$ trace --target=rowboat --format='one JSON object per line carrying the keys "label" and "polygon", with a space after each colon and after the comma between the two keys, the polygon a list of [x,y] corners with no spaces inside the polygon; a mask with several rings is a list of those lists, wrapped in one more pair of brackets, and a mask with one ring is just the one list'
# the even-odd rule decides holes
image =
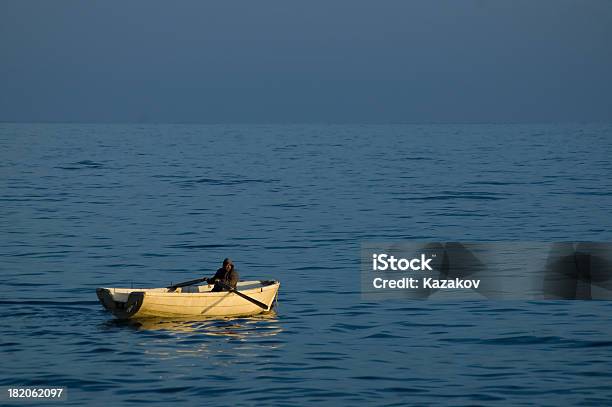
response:
{"label": "rowboat", "polygon": [[129,319],[155,317],[227,317],[249,316],[271,311],[276,301],[280,284],[276,281],[246,281],[238,282],[235,292],[210,292],[214,286],[210,284],[177,288],[173,290],[166,288],[97,288],[96,293],[103,306],[115,316],[120,319]]}

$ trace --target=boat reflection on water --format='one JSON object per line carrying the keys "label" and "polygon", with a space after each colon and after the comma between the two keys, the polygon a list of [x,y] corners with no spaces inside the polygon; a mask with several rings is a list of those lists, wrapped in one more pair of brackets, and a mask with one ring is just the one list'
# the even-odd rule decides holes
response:
{"label": "boat reflection on water", "polygon": [[216,336],[239,338],[275,336],[283,330],[278,324],[278,319],[275,312],[248,317],[216,319],[197,319],[189,318],[185,319],[175,318],[149,318],[137,320],[130,320],[123,322],[127,325],[138,330],[157,331],[161,330],[173,332],[180,332]]}
{"label": "boat reflection on water", "polygon": [[236,318],[212,319],[151,318],[136,320],[111,320],[105,324],[107,329],[123,329],[127,328],[144,334],[136,343],[132,342],[133,349],[141,348],[144,354],[161,359],[173,359],[185,357],[214,358],[213,364],[227,365],[239,362],[240,358],[259,357],[263,355],[273,357],[270,352],[283,346],[284,342],[278,335],[283,331],[275,312],[248,317]]}

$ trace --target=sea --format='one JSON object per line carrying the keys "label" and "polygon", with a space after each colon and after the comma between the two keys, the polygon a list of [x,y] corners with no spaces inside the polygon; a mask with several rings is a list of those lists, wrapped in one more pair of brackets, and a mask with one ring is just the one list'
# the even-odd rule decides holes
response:
{"label": "sea", "polygon": [[[360,244],[370,241],[569,242],[612,242],[612,124],[247,125],[154,124],[0,123],[0,387],[66,387],[67,400],[43,402],[50,405],[326,406],[387,405],[612,405],[612,303],[608,301],[395,300],[363,301],[360,291]],[[231,257],[244,280],[276,279],[282,282],[275,314],[237,319],[122,322],[103,310],[96,297],[96,287],[160,287],[213,274],[225,257]]]}

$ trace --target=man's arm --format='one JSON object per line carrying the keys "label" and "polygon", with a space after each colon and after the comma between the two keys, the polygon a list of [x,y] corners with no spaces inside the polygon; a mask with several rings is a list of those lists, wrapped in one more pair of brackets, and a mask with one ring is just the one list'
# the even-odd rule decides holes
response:
{"label": "man's arm", "polygon": [[214,284],[216,280],[220,280],[223,279],[222,273],[223,269],[219,269],[215,274],[213,277],[207,279],[207,283],[210,284]]}
{"label": "man's arm", "polygon": [[230,274],[228,284],[231,287],[235,289],[239,280],[239,275],[237,271],[235,270],[233,270]]}

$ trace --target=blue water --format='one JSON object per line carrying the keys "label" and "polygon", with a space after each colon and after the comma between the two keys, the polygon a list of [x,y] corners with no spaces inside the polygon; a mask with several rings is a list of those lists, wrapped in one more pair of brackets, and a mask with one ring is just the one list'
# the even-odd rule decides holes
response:
{"label": "blue water", "polygon": [[[359,248],[362,241],[431,240],[612,241],[612,125],[470,125],[332,126],[0,124],[0,277],[0,387],[45,385],[68,386],[68,405],[182,404],[187,405],[379,405],[432,404],[595,405],[612,404],[612,302],[395,301],[367,303],[360,299]],[[233,258],[244,279],[277,279],[282,282],[278,314],[266,317],[211,321],[151,321],[141,325],[116,322],[95,300],[96,286],[162,286],[212,273],[227,255]]]}

